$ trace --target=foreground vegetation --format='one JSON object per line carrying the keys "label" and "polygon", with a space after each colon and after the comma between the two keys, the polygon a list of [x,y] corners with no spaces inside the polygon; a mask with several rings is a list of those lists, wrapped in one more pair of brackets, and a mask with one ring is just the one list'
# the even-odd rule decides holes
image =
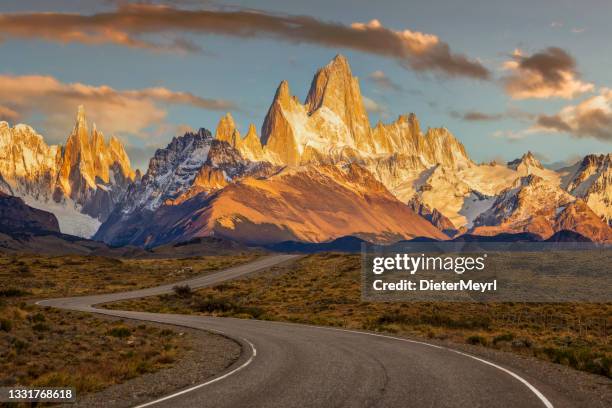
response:
{"label": "foreground vegetation", "polygon": [[150,325],[104,319],[88,313],[74,312],[39,307],[32,304],[33,299],[113,292],[137,289],[180,280],[251,261],[261,254],[244,253],[233,256],[212,256],[184,259],[131,260],[84,256],[70,256],[52,257],[33,255],[0,255],[0,386],[75,386],[78,395],[99,390],[113,384],[120,383],[139,375],[170,367],[190,349],[191,337]]}
{"label": "foreground vegetation", "polygon": [[68,386],[76,388],[77,395],[100,390],[110,385],[122,382],[142,374],[169,367],[189,349],[189,339],[172,330],[158,328],[143,324],[128,323],[97,318],[89,314],[40,308],[23,303],[17,304],[4,302],[0,306],[0,386],[44,386],[55,387]]}
{"label": "foreground vegetation", "polygon": [[359,255],[319,254],[303,258],[291,266],[281,267],[250,277],[195,291],[185,288],[176,288],[174,294],[114,303],[106,307],[167,313],[202,314],[275,320],[388,332],[465,343],[498,349],[535,357],[611,378],[612,354],[608,332],[612,324],[612,304],[438,303],[374,303],[361,301],[360,260]]}

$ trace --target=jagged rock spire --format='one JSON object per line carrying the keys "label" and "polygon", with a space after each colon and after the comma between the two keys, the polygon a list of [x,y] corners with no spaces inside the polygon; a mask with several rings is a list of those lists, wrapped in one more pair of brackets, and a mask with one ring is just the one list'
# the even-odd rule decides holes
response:
{"label": "jagged rock spire", "polygon": [[256,161],[260,161],[264,158],[264,154],[261,143],[256,131],[255,125],[251,123],[249,127],[248,131],[240,146],[239,150],[244,157],[250,160]]}

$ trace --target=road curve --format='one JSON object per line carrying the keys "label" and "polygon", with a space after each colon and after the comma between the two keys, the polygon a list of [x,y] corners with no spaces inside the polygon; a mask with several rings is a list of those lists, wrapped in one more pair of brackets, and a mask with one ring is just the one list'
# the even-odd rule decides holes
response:
{"label": "road curve", "polygon": [[[96,304],[169,293],[175,284],[127,292],[39,301],[39,305],[71,310],[91,312],[125,318],[163,323],[219,332],[238,340],[244,349],[242,357],[223,373],[198,385],[140,405],[156,407],[301,407],[554,407],[559,408],[572,405],[559,396],[554,400],[550,398],[554,388],[538,379],[514,372],[488,361],[457,351],[427,343],[373,333],[277,322],[99,309]],[[181,282],[194,288],[212,285],[294,260],[296,255],[273,255],[250,263]]]}

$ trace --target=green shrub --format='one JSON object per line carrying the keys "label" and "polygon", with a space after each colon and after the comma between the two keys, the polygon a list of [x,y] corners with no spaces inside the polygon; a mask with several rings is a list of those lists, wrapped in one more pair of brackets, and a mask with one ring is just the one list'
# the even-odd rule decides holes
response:
{"label": "green shrub", "polygon": [[107,334],[114,337],[123,338],[129,337],[131,334],[131,329],[125,326],[117,326],[119,327],[114,327],[109,330],[108,330]]}

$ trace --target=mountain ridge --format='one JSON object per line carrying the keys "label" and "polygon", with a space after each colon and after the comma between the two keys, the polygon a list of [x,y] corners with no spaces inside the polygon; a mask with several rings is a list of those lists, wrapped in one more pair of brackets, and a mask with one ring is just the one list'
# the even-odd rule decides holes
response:
{"label": "mountain ridge", "polygon": [[115,245],[135,244],[147,247],[213,236],[254,244],[272,244],[285,241],[326,242],[346,235],[381,243],[415,238],[446,239],[464,234],[533,234],[545,239],[567,229],[598,242],[609,242],[612,222],[612,155],[588,155],[576,164],[555,172],[545,168],[531,151],[505,165],[473,163],[462,143],[445,127],[423,129],[415,113],[400,115],[391,123],[370,124],[359,85],[346,58],[339,55],[315,73],[303,104],[291,93],[288,81],[280,81],[258,135],[254,124],[249,124],[243,138],[230,112],[221,117],[214,134],[204,128],[177,136],[154,154],[144,175],[133,171],[122,143],[114,136],[107,141],[94,123],[90,131],[84,109],[80,107],[65,146],[48,146],[41,135],[25,124],[12,127],[0,121],[0,190],[23,197],[27,204],[54,211],[62,230],[79,227],[68,223],[87,225],[81,233]]}

